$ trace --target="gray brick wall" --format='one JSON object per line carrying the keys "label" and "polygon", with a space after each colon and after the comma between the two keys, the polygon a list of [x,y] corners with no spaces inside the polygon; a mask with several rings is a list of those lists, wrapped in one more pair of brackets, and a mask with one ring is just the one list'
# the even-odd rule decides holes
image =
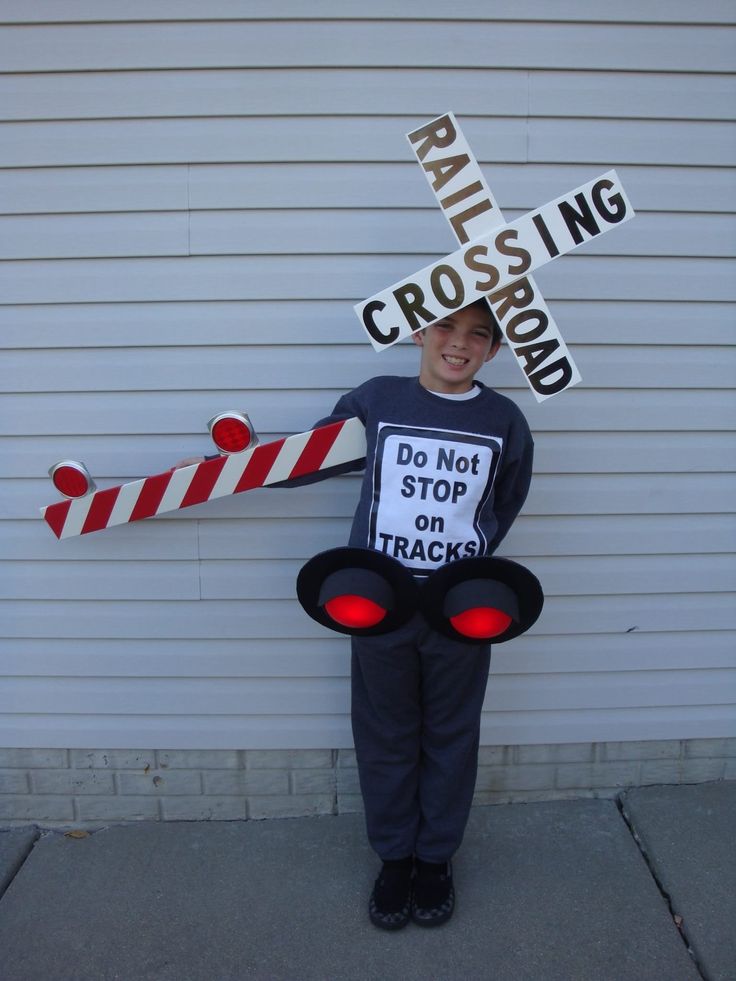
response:
{"label": "gray brick wall", "polygon": [[[98,750],[0,749],[0,828],[22,826],[95,828],[110,823],[150,820],[242,820],[356,812],[362,809],[355,754],[352,750]],[[624,742],[481,747],[475,801],[477,805],[583,797],[613,797],[624,788],[652,784],[694,783],[736,778],[736,738],[674,741]]]}

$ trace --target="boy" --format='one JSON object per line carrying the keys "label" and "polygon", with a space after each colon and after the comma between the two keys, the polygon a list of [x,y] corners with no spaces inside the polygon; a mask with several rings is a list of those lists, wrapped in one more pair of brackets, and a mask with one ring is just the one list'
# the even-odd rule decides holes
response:
{"label": "boy", "polygon": [[[531,476],[533,444],[526,421],[515,404],[475,381],[476,372],[498,352],[502,335],[485,301],[481,300],[412,335],[421,352],[419,378],[376,377],[341,398],[323,424],[356,415],[366,425],[367,447],[365,474],[349,545],[378,549],[399,560],[418,577],[453,559],[494,553],[525,501]],[[384,863],[369,900],[369,916],[377,927],[398,930],[410,921],[434,927],[449,920],[455,906],[451,859],[460,844],[469,813],[476,776],[481,711],[489,670],[490,645],[461,643],[437,634],[418,613],[403,627],[378,637],[352,637],[352,724],[369,841]]]}
{"label": "boy", "polygon": [[[413,335],[421,351],[419,378],[376,377],[340,398],[331,414],[317,426],[357,415],[366,426],[367,448],[364,476],[349,545],[379,550],[404,563],[418,578],[455,559],[494,553],[525,501],[531,476],[533,444],[526,421],[516,405],[475,380],[476,372],[498,352],[502,333],[482,299]],[[352,724],[369,841],[383,863],[369,900],[369,917],[375,926],[392,931],[412,921],[423,926],[438,926],[451,918],[455,903],[451,859],[462,840],[476,780],[480,719],[490,662],[490,645],[454,641],[434,631],[419,613],[392,633],[352,638]],[[291,483],[308,483],[332,474],[321,473]]]}

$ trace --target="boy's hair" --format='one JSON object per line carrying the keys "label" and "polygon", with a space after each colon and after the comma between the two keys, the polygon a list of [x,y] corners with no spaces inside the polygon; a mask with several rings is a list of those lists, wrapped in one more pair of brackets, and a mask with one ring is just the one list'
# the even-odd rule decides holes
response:
{"label": "boy's hair", "polygon": [[499,324],[488,302],[483,297],[467,305],[468,309],[475,309],[484,313],[488,320],[492,330],[492,342],[494,346],[500,343],[503,338],[503,334]]}

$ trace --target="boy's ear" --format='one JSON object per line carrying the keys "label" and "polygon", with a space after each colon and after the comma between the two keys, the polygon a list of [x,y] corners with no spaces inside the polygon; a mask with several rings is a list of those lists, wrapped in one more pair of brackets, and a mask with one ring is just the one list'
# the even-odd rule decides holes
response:
{"label": "boy's ear", "polygon": [[412,339],[415,344],[420,347],[423,347],[424,337],[424,329],[420,330],[412,333]]}
{"label": "boy's ear", "polygon": [[493,359],[499,351],[502,341],[500,339],[492,344],[491,348],[488,354],[485,359],[486,363]]}

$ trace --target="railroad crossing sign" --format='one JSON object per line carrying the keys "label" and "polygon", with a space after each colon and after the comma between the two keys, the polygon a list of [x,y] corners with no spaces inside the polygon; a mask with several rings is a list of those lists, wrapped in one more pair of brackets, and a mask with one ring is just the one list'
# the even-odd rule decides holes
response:
{"label": "railroad crossing sign", "polygon": [[612,170],[509,224],[504,224],[502,215],[453,113],[446,113],[408,134],[410,144],[461,248],[354,307],[375,349],[379,351],[442,318],[449,312],[484,296],[536,398],[540,402],[576,384],[582,379],[550,312],[529,272],[635,216],[616,173]]}

